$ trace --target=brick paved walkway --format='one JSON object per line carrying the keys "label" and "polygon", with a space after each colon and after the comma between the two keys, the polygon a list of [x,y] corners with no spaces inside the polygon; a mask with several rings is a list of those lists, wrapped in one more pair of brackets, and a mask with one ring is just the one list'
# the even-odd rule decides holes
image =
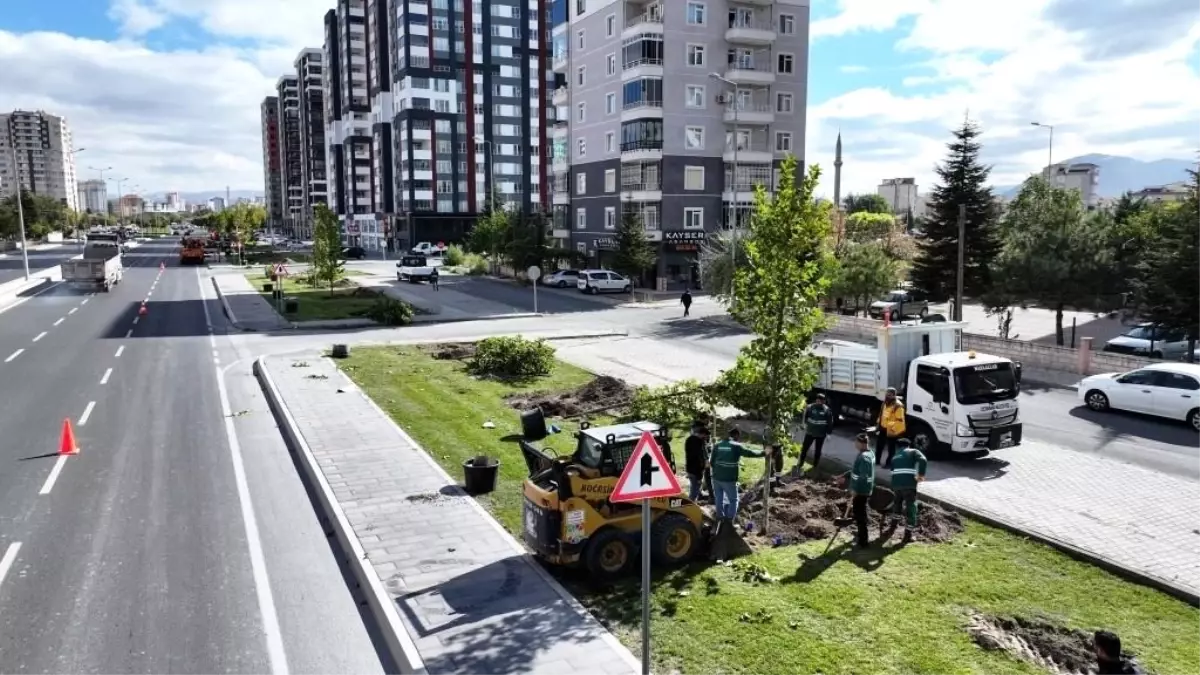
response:
{"label": "brick paved walkway", "polygon": [[242,272],[234,272],[213,274],[212,279],[231,322],[240,328],[259,331],[278,330],[288,328],[291,324],[281,316],[245,277]]}
{"label": "brick paved walkway", "polygon": [[531,560],[522,547],[472,499],[462,496],[447,475],[327,360],[314,353],[264,359],[264,363],[337,498],[376,573],[393,595],[401,618],[430,673],[591,673],[634,674],[641,665],[593,618]]}
{"label": "brick paved walkway", "polygon": [[[1200,595],[1200,532],[1195,515],[1200,504],[1200,483],[1050,444],[1026,440],[1021,446],[973,463],[934,462],[921,489],[925,493],[1066,544]],[[596,373],[614,376],[634,385],[656,386],[688,378],[710,381],[731,364],[718,355],[674,342],[631,337],[582,341],[557,347],[560,358]],[[850,439],[834,437],[825,444],[825,455],[849,461],[854,453]]]}

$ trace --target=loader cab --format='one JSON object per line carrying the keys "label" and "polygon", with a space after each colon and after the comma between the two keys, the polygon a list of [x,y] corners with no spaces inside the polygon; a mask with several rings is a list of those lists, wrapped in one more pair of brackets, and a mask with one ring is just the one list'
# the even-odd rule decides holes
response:
{"label": "loader cab", "polygon": [[639,422],[596,427],[592,427],[583,422],[580,431],[576,433],[577,444],[573,459],[579,465],[598,471],[600,476],[619,476],[633,453],[643,433],[648,432],[654,435],[672,467],[674,463],[669,444],[669,435],[666,428],[651,422],[644,421]]}

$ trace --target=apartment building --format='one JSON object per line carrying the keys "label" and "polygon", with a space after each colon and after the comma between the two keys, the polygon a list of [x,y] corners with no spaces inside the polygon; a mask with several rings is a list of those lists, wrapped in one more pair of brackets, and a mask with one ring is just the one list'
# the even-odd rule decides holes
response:
{"label": "apartment building", "polygon": [[1065,189],[1079,191],[1084,207],[1090,210],[1096,208],[1099,203],[1098,187],[1100,166],[1090,163],[1080,163],[1072,164],[1061,163],[1048,167],[1047,172],[1051,185]]}
{"label": "apartment building", "polygon": [[893,214],[904,216],[913,211],[916,207],[919,195],[919,189],[914,177],[883,179],[877,189],[877,194],[883,198],[889,205]]}
{"label": "apartment building", "polygon": [[0,199],[16,194],[18,181],[24,189],[36,194],[46,195],[60,201],[74,211],[80,208],[72,134],[65,118],[40,111],[17,111],[0,115]]}
{"label": "apartment building", "polygon": [[293,236],[301,236],[304,211],[303,160],[303,149],[301,133],[299,81],[295,75],[284,75],[277,80],[276,90],[278,101],[279,156],[281,183],[283,231]]}
{"label": "apartment building", "polygon": [[616,246],[615,229],[624,212],[636,214],[659,249],[658,265],[642,282],[668,289],[699,282],[698,252],[701,244],[717,228],[745,226],[757,185],[775,188],[778,164],[788,155],[796,155],[803,166],[807,80],[809,0],[557,0],[553,7],[552,70],[554,75],[552,149],[554,233],[597,266],[605,266]]}
{"label": "apartment building", "polygon": [[78,202],[79,210],[96,214],[105,214],[108,208],[107,185],[105,181],[96,179],[80,181],[78,187]]}
{"label": "apartment building", "polygon": [[1175,202],[1184,201],[1191,195],[1191,186],[1184,180],[1161,186],[1149,186],[1137,191],[1130,193],[1132,198],[1141,199],[1152,202]]}
{"label": "apartment building", "polygon": [[322,87],[324,64],[322,49],[306,48],[299,53],[295,62],[299,91],[299,119],[301,154],[301,177],[303,208],[302,232],[311,235],[315,205],[327,203],[325,116]]}
{"label": "apartment building", "polygon": [[266,96],[260,107],[261,119],[264,178],[264,189],[268,226],[273,230],[281,229],[283,224],[284,203],[281,164],[279,126],[279,98],[275,96]]}

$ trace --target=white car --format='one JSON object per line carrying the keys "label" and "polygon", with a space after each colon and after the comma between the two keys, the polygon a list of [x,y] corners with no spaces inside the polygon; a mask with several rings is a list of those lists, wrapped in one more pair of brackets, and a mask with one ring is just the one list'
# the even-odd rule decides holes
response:
{"label": "white car", "polygon": [[1182,363],[1161,363],[1124,373],[1108,373],[1085,378],[1078,383],[1078,396],[1080,403],[1095,411],[1114,409],[1146,414],[1187,422],[1194,430],[1200,432],[1200,364]]}
{"label": "white car", "polygon": [[632,287],[629,279],[615,272],[607,270],[581,270],[578,275],[576,286],[580,292],[591,294],[607,292],[620,292],[629,293]]}
{"label": "white car", "polygon": [[561,288],[566,288],[570,286],[577,286],[580,273],[578,270],[557,270],[540,278],[540,283],[545,286]]}
{"label": "white car", "polygon": [[1143,324],[1133,328],[1121,335],[1108,341],[1103,348],[1104,352],[1127,354],[1170,360],[1180,360],[1186,357],[1189,344],[1186,330],[1157,328],[1152,324]]}

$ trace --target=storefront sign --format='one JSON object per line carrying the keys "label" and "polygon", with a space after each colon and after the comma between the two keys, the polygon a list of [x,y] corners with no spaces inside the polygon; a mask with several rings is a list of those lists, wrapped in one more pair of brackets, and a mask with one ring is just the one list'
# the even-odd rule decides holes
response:
{"label": "storefront sign", "polygon": [[592,248],[595,250],[603,250],[610,251],[618,249],[618,244],[616,239],[612,237],[604,237],[602,238],[596,238],[592,240]]}
{"label": "storefront sign", "polygon": [[707,232],[700,230],[685,230],[681,231],[663,231],[663,241],[668,251],[679,252],[699,252],[701,245],[707,240]]}

